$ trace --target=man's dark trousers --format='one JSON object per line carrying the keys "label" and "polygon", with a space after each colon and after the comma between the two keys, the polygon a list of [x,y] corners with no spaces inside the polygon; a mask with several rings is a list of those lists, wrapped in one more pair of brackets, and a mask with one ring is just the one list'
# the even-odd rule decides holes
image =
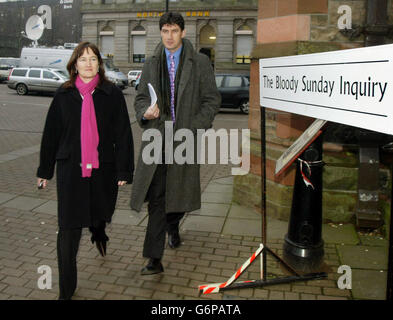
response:
{"label": "man's dark trousers", "polygon": [[184,216],[184,212],[166,213],[165,208],[166,176],[167,168],[167,164],[158,164],[147,194],[148,202],[148,212],[149,216],[143,251],[143,256],[147,258],[161,259],[164,251],[166,231],[170,233],[178,229],[180,220]]}

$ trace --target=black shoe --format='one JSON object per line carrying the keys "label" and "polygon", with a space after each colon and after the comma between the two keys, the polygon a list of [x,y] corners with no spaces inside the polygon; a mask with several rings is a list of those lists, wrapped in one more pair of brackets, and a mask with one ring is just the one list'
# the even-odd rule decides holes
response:
{"label": "black shoe", "polygon": [[168,244],[170,248],[174,249],[179,247],[181,243],[180,235],[178,230],[168,233]]}
{"label": "black shoe", "polygon": [[96,241],[96,246],[98,250],[102,257],[105,257],[106,255],[106,242],[108,241]]}
{"label": "black shoe", "polygon": [[107,245],[106,244],[109,239],[106,235],[102,239],[98,239],[94,237],[94,234],[91,238],[91,242],[94,244],[95,241],[96,245],[96,246],[99,252],[102,257],[105,257],[106,253],[106,249]]}
{"label": "black shoe", "polygon": [[160,273],[164,271],[162,264],[160,259],[154,259],[150,258],[148,263],[141,271],[141,275],[150,275]]}
{"label": "black shoe", "polygon": [[100,221],[92,224],[93,225],[89,227],[90,232],[92,233],[91,240],[92,244],[96,243],[96,248],[97,246],[98,251],[102,257],[105,257],[106,253],[107,241],[108,243],[109,239],[105,232],[106,222],[104,221]]}

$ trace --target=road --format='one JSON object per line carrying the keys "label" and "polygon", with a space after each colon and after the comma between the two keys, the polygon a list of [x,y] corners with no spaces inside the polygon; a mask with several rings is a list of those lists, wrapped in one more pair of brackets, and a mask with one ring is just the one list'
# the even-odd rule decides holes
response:
{"label": "road", "polygon": [[[33,187],[35,183],[35,173],[38,163],[38,153],[47,112],[54,95],[30,94],[23,96],[17,95],[15,90],[9,89],[6,84],[0,84],[0,192],[5,192],[28,196],[37,196],[36,192]],[[216,117],[213,124],[213,129],[242,129],[248,127],[248,116],[241,113],[237,110],[223,109]],[[136,159],[140,146],[142,131],[136,121],[133,104],[136,93],[134,88],[128,88],[122,92],[125,96],[133,131]],[[201,185],[202,191],[211,179],[229,176],[231,172],[231,164],[201,165]],[[130,186],[126,186],[119,191],[118,207],[128,208]],[[52,199],[56,199],[56,193],[55,188],[49,188],[39,195]],[[23,156],[14,156],[20,152]]]}
{"label": "road", "polygon": [[[6,84],[0,84],[0,130],[3,141],[3,135],[12,135],[16,141],[12,141],[11,145],[0,143],[0,154],[6,153],[14,149],[16,142],[18,146],[26,144],[29,141],[40,141],[47,111],[53,96],[49,94],[43,95],[31,93],[25,96],[21,96],[17,95],[15,90],[9,89]],[[248,122],[248,116],[240,113],[239,110],[224,109],[216,116],[213,127],[216,129],[222,128],[227,129],[237,129],[247,128]],[[129,87],[123,91],[127,104],[132,127],[136,142],[140,140],[140,131],[135,119],[135,113],[133,104],[136,93],[134,88]]]}

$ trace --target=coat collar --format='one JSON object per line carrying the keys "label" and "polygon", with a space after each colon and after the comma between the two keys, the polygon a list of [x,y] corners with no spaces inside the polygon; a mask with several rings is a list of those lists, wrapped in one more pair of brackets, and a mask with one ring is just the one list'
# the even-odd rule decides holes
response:
{"label": "coat collar", "polygon": [[[184,63],[179,84],[178,101],[179,101],[183,94],[186,86],[191,75],[192,68],[194,56],[195,52],[192,43],[184,37],[182,41],[184,53]],[[161,41],[155,49],[154,53],[152,57],[156,60],[156,64],[159,61],[163,50],[164,50],[164,46]]]}

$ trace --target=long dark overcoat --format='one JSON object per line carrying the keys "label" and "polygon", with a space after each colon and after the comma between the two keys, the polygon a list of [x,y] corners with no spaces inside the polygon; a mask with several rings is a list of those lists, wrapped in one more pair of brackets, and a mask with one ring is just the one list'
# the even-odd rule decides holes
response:
{"label": "long dark overcoat", "polygon": [[[196,147],[196,130],[211,128],[214,117],[218,113],[221,101],[221,97],[217,89],[213,68],[208,57],[195,51],[190,41],[183,39],[184,61],[177,94],[176,118],[174,131],[184,128],[190,129],[193,133]],[[179,164],[175,163],[167,165],[166,194],[166,212],[188,212],[199,209],[201,205],[200,172],[199,164],[195,160],[193,164]],[[134,105],[136,113],[136,119],[144,131],[151,128],[158,129],[164,137],[165,121],[170,121],[170,115],[165,115],[159,103],[160,115],[158,119],[143,121],[142,117],[150,105],[151,101],[147,84],[151,83],[158,96],[162,96],[159,90],[160,59],[163,49],[162,42],[156,48],[154,54],[145,61],[138,90]],[[157,164],[146,164],[142,158],[142,151],[151,142],[142,140],[131,196],[131,208],[140,211],[146,196],[156,168]],[[173,145],[173,151],[175,151],[180,142],[175,141]]]}
{"label": "long dark overcoat", "polygon": [[81,167],[81,142],[80,137],[82,99],[77,88],[60,88],[56,93],[50,106],[47,116],[41,144],[40,162],[36,177],[47,179],[51,179],[54,174],[55,162],[57,167],[56,173],[58,200],[58,225],[63,228],[74,228],[90,226],[93,221],[102,220],[110,222],[115,208],[118,190],[118,181],[133,182],[134,156],[133,140],[129,117],[125,100],[123,94],[116,86],[109,82],[104,82],[96,87],[93,96],[99,139],[98,151],[99,155],[99,169],[93,169],[91,178],[82,178]]}

